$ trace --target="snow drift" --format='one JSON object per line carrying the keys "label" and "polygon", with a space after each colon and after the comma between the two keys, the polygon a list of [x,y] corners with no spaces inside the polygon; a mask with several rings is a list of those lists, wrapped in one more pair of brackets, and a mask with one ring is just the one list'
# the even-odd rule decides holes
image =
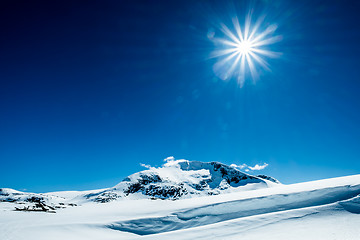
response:
{"label": "snow drift", "polygon": [[328,186],[325,185],[319,188],[310,190],[303,189],[293,192],[288,192],[289,188],[285,187],[282,193],[273,194],[269,196],[260,194],[258,196],[212,204],[180,212],[177,212],[165,217],[141,219],[119,222],[108,225],[109,228],[122,231],[127,231],[141,235],[145,235],[196,227],[229,220],[268,213],[309,207],[323,205],[337,202],[350,212],[359,213],[360,207],[360,203],[358,194],[360,194],[360,183],[356,185]]}

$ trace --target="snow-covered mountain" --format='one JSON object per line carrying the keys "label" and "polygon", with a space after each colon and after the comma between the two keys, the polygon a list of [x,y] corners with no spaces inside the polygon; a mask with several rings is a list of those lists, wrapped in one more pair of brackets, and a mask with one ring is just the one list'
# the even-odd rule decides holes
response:
{"label": "snow-covered mountain", "polygon": [[151,167],[147,170],[136,173],[126,178],[115,187],[96,193],[91,193],[85,196],[87,198],[97,202],[107,202],[118,198],[129,197],[135,198],[168,199],[173,199],[187,198],[196,196],[215,195],[237,191],[242,191],[267,187],[279,184],[277,180],[271,177],[263,175],[254,176],[242,172],[233,167],[217,162],[203,162],[183,160],[170,160],[161,167],[157,168]]}
{"label": "snow-covered mountain", "polygon": [[23,205],[22,208],[16,207],[16,209],[38,211],[54,211],[58,208],[80,204],[90,201],[104,203],[120,199],[142,199],[146,198],[155,199],[169,199],[174,200],[182,198],[187,198],[212,195],[270,187],[280,184],[277,180],[271,177],[263,175],[254,176],[240,171],[234,167],[217,162],[205,162],[182,160],[175,160],[170,157],[163,166],[158,168],[150,167],[146,170],[132,174],[115,186],[107,189],[81,192],[73,192],[69,194],[68,192],[46,193],[41,194],[27,193],[5,188],[0,189],[0,201]]}
{"label": "snow-covered mountain", "polygon": [[146,170],[131,175],[115,186],[107,189],[76,192],[56,192],[40,194],[26,193],[4,188],[0,190],[0,240],[47,240],[74,239],[78,240],[145,239],[235,239],[300,240],[307,239],[356,240],[360,239],[360,175],[337,178],[287,185],[280,184],[277,180],[264,175],[255,176],[239,171],[234,167],[215,162],[206,163],[182,160],[172,160],[157,168],[150,167]]}

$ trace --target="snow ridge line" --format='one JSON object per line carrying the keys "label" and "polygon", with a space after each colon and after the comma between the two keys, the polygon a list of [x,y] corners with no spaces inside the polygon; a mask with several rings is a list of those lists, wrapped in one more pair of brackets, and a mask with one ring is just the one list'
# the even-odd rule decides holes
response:
{"label": "snow ridge line", "polygon": [[274,212],[317,206],[334,203],[353,198],[360,194],[360,184],[356,185],[348,185],[324,188],[307,191],[303,191],[286,194],[278,194],[267,196],[261,196],[257,197],[231,201],[212,204],[180,212],[174,213],[168,216],[156,218],[146,218],[112,223],[106,226],[110,229],[134,233],[140,235],[147,235],[184,229],[207,225],[233,219]]}

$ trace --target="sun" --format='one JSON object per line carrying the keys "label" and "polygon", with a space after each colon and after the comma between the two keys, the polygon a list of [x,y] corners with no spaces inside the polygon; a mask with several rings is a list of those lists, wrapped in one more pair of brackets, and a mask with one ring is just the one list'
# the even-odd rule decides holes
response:
{"label": "sun", "polygon": [[240,54],[248,54],[252,49],[252,45],[250,41],[243,41],[237,44],[236,49],[239,55]]}
{"label": "sun", "polygon": [[225,80],[231,78],[236,77],[241,87],[243,86],[246,77],[245,73],[249,71],[253,80],[258,79],[257,66],[258,65],[265,69],[270,70],[269,65],[265,58],[273,58],[278,57],[281,53],[269,50],[268,46],[281,41],[282,37],[279,35],[273,36],[277,28],[276,24],[268,25],[264,30],[260,31],[265,17],[258,18],[252,27],[251,22],[251,16],[249,13],[245,20],[244,27],[241,26],[237,17],[232,19],[234,31],[231,31],[225,24],[221,24],[220,30],[225,35],[221,38],[213,38],[214,42],[220,47],[212,53],[212,57],[219,59],[214,66],[214,71],[221,79]]}

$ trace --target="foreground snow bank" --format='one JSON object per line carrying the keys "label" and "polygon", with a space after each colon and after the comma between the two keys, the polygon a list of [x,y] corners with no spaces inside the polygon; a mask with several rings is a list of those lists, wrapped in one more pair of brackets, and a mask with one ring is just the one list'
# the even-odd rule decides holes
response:
{"label": "foreground snow bank", "polygon": [[[298,184],[276,188],[272,189],[274,194],[269,195],[269,191],[261,191],[261,190],[237,194],[240,199],[214,203],[180,212],[176,212],[164,217],[154,218],[146,218],[127,221],[122,221],[110,224],[108,227],[115,230],[126,231],[141,235],[145,235],[196,227],[234,219],[274,212],[318,206],[337,202],[349,212],[358,213],[359,209],[359,202],[360,186],[359,177],[341,178],[302,184]],[[337,179],[338,183],[334,183]],[[359,181],[357,185],[355,181]],[[348,201],[342,201],[349,199]]]}

